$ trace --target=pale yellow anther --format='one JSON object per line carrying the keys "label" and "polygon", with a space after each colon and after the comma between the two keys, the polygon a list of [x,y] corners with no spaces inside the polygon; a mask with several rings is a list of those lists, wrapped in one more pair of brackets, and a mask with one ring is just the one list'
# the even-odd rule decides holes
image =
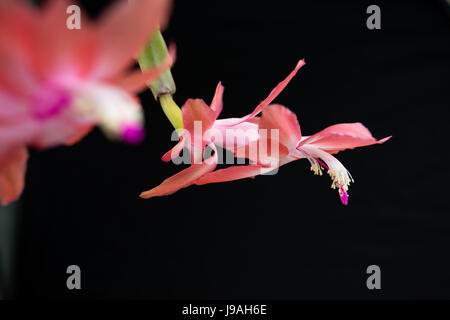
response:
{"label": "pale yellow anther", "polygon": [[322,170],[320,166],[321,165],[314,164],[312,165],[311,166],[311,171],[313,171],[315,175],[322,175]]}
{"label": "pale yellow anther", "polygon": [[327,171],[332,180],[332,183],[331,188],[335,189],[338,188],[338,190],[342,184],[342,188],[346,191],[348,190],[348,187],[351,182],[354,182],[352,178],[350,178],[348,173],[343,171],[339,171],[337,172],[331,169]]}

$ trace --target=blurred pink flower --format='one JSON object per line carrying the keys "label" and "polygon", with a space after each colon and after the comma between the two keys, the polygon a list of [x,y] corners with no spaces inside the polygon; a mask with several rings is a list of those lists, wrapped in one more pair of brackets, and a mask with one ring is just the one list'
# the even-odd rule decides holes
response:
{"label": "blurred pink flower", "polygon": [[81,29],[68,30],[65,22],[69,16],[66,11],[72,1],[50,0],[42,11],[22,1],[2,0],[0,4],[0,200],[4,205],[18,197],[23,187],[26,157],[25,145],[42,149],[59,145],[75,143],[90,131],[95,125],[99,125],[107,135],[133,143],[141,140],[143,136],[143,122],[142,109],[134,93],[145,88],[147,83],[154,79],[172,63],[170,58],[157,68],[144,73],[127,69],[134,63],[134,59],[156,29],[165,22],[169,1],[159,0],[119,1],[100,18],[98,23],[90,22],[85,14],[81,15]]}

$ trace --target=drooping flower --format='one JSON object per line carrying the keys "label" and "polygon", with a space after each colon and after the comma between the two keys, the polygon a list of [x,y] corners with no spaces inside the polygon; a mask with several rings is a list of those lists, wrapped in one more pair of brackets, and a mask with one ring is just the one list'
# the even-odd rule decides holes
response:
{"label": "drooping flower", "polygon": [[[191,166],[165,180],[156,187],[141,193],[142,198],[168,195],[193,184],[202,177],[215,170],[218,161],[217,146],[233,152],[259,140],[258,125],[250,120],[260,113],[263,107],[273,101],[287,85],[301,67],[305,64],[301,59],[292,72],[272,90],[270,94],[256,107],[252,113],[241,118],[217,119],[222,109],[223,86],[219,82],[210,106],[201,99],[189,99],[182,108],[182,116],[184,129],[181,133],[179,143],[162,157],[162,161],[168,161],[178,156],[184,148],[188,149],[191,155]],[[239,174],[242,169],[247,170],[245,166],[233,167],[228,171],[229,177],[233,174]],[[204,159],[205,147],[210,147],[213,152],[210,158]],[[259,164],[250,168],[256,173],[260,168]],[[229,130],[233,134],[228,134]]]}
{"label": "drooping flower", "polygon": [[[212,146],[213,151],[219,146],[233,152],[236,157],[243,157],[251,160],[253,164],[247,165],[233,166],[223,169],[215,170],[218,160],[216,153],[206,160],[197,164],[193,164],[188,168],[165,180],[158,186],[141,194],[143,198],[168,195],[192,184],[200,185],[241,179],[271,172],[292,161],[306,158],[311,164],[311,170],[316,174],[321,174],[325,167],[332,180],[332,188],[337,189],[343,204],[348,204],[348,188],[353,179],[347,169],[332,155],[343,150],[358,147],[384,143],[389,137],[379,140],[374,139],[369,130],[360,123],[344,123],[331,126],[311,136],[302,136],[299,124],[296,115],[282,105],[269,105],[285,87],[304,63],[301,59],[288,77],[273,89],[269,96],[256,107],[253,112],[241,118],[222,119],[216,120],[222,106],[221,100],[223,89],[219,83],[210,108],[201,100],[189,100],[183,107],[183,120],[185,128],[190,135],[195,131],[195,122],[202,124],[203,131],[193,137],[203,137],[196,141],[187,143],[182,134],[179,143],[170,151],[163,156],[163,160],[167,161],[176,156],[186,147],[191,151],[200,150],[200,159],[206,146]],[[231,136],[231,141],[226,134],[219,134],[220,140],[209,141],[207,130],[223,132],[229,129],[238,133]],[[242,131],[247,133],[243,139],[239,139]],[[262,110],[262,117],[257,116]],[[252,134],[255,129],[257,125],[256,134]],[[269,133],[276,132],[275,136]]]}
{"label": "drooping flower", "polygon": [[128,70],[137,55],[155,30],[165,22],[168,4],[166,0],[119,1],[101,17],[97,24],[91,21],[82,13],[80,29],[68,29],[66,23],[68,16],[67,9],[74,1],[50,0],[45,8],[40,10],[22,1],[2,0],[0,4],[0,202],[5,204],[17,198],[21,191],[26,157],[23,148],[29,146],[41,149],[77,142],[95,126],[99,125],[107,135],[132,143],[140,141],[143,136],[143,121],[142,110],[135,93],[145,88],[147,83],[154,79],[172,63],[170,57],[159,67],[144,72]]}
{"label": "drooping flower", "polygon": [[[230,167],[206,174],[196,181],[197,185],[235,180],[250,177],[269,172],[287,163],[304,158],[310,162],[312,171],[317,175],[321,175],[324,168],[332,179],[332,188],[338,190],[342,203],[346,205],[348,201],[348,188],[353,179],[348,170],[343,166],[341,162],[332,155],[346,149],[385,143],[390,137],[379,140],[375,140],[367,128],[360,123],[344,123],[333,125],[311,136],[302,136],[299,124],[296,115],[287,108],[280,105],[269,105],[263,107],[262,116],[253,120],[258,123],[259,129],[276,130],[278,134],[279,152],[276,159],[272,159],[271,166],[260,166],[258,172],[258,167],[254,165],[234,167]],[[251,158],[257,166],[262,160],[258,153],[256,158]],[[259,139],[256,143],[262,143]]]}

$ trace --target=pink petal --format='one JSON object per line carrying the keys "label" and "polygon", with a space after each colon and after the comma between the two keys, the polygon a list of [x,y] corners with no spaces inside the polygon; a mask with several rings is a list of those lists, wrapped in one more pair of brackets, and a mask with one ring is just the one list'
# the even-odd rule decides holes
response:
{"label": "pink petal", "polygon": [[90,132],[95,123],[93,118],[89,118],[79,117],[72,109],[67,108],[55,117],[52,117],[45,120],[45,124],[34,120],[36,131],[29,142],[30,145],[38,149],[46,149],[61,145],[70,145],[77,142]]}
{"label": "pink petal", "polygon": [[234,125],[252,118],[259,114],[262,110],[263,107],[269,105],[284,89],[296,74],[301,67],[305,65],[305,61],[303,59],[298,61],[296,66],[292,72],[281,82],[277,85],[263,101],[255,108],[253,112],[239,119],[239,121],[235,123],[230,123],[230,125]]}
{"label": "pink petal", "polygon": [[237,148],[243,147],[254,141],[256,141],[259,139],[258,126],[256,123],[252,123],[248,121],[232,126],[227,125],[232,121],[236,122],[236,118],[231,118],[229,119],[219,119],[215,121],[212,130],[214,132],[216,131],[220,133],[220,137],[215,137],[214,144],[221,147],[226,149],[233,150]]}
{"label": "pink petal", "polygon": [[250,115],[250,117],[252,117],[256,115],[260,112],[261,112],[263,107],[270,104],[285,88],[292,79],[296,74],[301,67],[305,65],[305,61],[302,59],[297,62],[296,66],[292,72],[281,82],[271,91],[267,98],[262,101],[255,109]]}
{"label": "pink petal", "polygon": [[42,77],[51,76],[52,80],[57,82],[68,81],[87,75],[92,69],[98,53],[98,35],[93,28],[84,12],[81,13],[81,29],[77,29],[69,30],[66,26],[67,19],[69,16],[66,11],[73,2],[66,0],[51,0],[46,3],[41,17],[36,36],[36,46],[35,59],[34,63],[38,73]]}
{"label": "pink petal", "polygon": [[221,83],[222,82],[219,82],[216,88],[216,90],[212,101],[210,107],[216,114],[216,118],[218,117],[222,110],[223,106],[223,96],[224,88]]}
{"label": "pink petal", "polygon": [[163,181],[160,185],[150,190],[141,193],[140,197],[147,199],[152,197],[159,196],[169,195],[181,189],[189,186],[195,183],[195,181],[202,177],[204,175],[214,170],[217,164],[218,159],[217,157],[217,153],[216,151],[212,157],[204,161],[200,164],[193,164],[188,168]]}
{"label": "pink petal", "polygon": [[6,155],[7,156],[6,163],[4,159],[0,168],[0,201],[1,205],[6,205],[11,202],[17,199],[23,191],[25,180],[26,165],[28,157],[28,152],[25,146],[14,149],[12,152],[11,152]]}
{"label": "pink petal", "polygon": [[236,180],[253,177],[261,173],[262,166],[258,165],[249,165],[245,166],[234,166],[227,168],[214,171],[206,174],[196,181],[195,184],[200,185],[211,183],[215,183],[231,181]]}
{"label": "pink petal", "polygon": [[383,143],[391,137],[387,137],[378,141],[374,138],[368,129],[360,123],[343,123],[339,124],[333,125],[303,140],[299,145],[310,144],[318,147],[330,153],[336,153],[343,150]]}
{"label": "pink petal", "polygon": [[279,105],[270,105],[264,107],[262,115],[259,121],[259,129],[267,129],[267,136],[270,138],[271,134],[270,130],[279,130],[279,142],[290,150],[295,148],[298,142],[301,138],[301,132],[299,124],[296,115],[286,107]]}
{"label": "pink petal", "polygon": [[23,2],[13,1],[0,1],[0,86],[12,94],[19,96],[27,94],[34,85],[33,81],[30,81],[30,72],[27,70],[32,63],[36,50],[35,45],[35,31],[37,27],[39,17],[35,12],[32,7]]}
{"label": "pink petal", "polygon": [[112,76],[116,75],[122,70],[133,62],[134,58],[147,42],[150,38],[152,34],[165,19],[167,14],[169,1],[163,0],[146,0],[132,1],[120,0],[102,16],[99,27],[100,35],[100,46],[101,54],[98,61],[98,70],[97,74],[100,76]]}
{"label": "pink petal", "polygon": [[[212,127],[216,118],[216,113],[201,99],[188,99],[182,108],[182,115],[184,128],[191,136],[191,144],[196,146],[203,149],[207,141],[203,141],[204,133]],[[195,131],[195,126],[197,126],[197,132]],[[201,124],[201,131],[199,130]]]}
{"label": "pink petal", "polygon": [[29,53],[34,43],[33,38],[35,30],[40,18],[33,6],[30,5],[24,1],[10,0],[2,0],[0,3],[0,45],[3,49],[8,50],[11,54],[20,56],[21,58],[28,57],[25,55]]}

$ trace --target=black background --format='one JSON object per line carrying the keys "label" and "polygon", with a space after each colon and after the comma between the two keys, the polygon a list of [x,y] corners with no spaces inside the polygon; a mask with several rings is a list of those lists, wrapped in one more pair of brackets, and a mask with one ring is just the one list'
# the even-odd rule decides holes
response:
{"label": "black background", "polygon": [[[335,123],[361,121],[378,138],[393,135],[386,144],[342,152],[337,156],[355,177],[347,208],[341,204],[336,191],[330,189],[330,178],[313,176],[305,159],[281,168],[277,175],[220,184],[190,187],[168,197],[143,200],[137,196],[182,168],[161,162],[159,157],[174,145],[170,140],[171,126],[148,90],[140,96],[145,107],[147,138],[139,147],[109,142],[98,129],[76,146],[32,153],[22,205],[18,272],[18,298],[167,298],[188,299],[411,298],[450,298],[450,213],[448,200],[450,45],[450,20],[443,1],[295,1],[279,0],[270,2],[234,1],[177,1],[165,37],[177,44],[178,58],[173,72],[178,88],[175,99],[181,106],[188,97],[200,97],[209,102],[220,79],[225,87],[223,118],[248,114],[294,66],[300,57],[308,62],[276,101],[296,111],[304,135],[309,135]],[[80,265],[82,272],[82,291],[66,289],[66,267],[72,264]],[[372,264],[381,266],[382,289],[371,291],[366,288],[366,267]],[[366,9],[371,3],[381,6],[382,30],[368,30]],[[105,7],[107,1],[81,1],[93,18]]]}

